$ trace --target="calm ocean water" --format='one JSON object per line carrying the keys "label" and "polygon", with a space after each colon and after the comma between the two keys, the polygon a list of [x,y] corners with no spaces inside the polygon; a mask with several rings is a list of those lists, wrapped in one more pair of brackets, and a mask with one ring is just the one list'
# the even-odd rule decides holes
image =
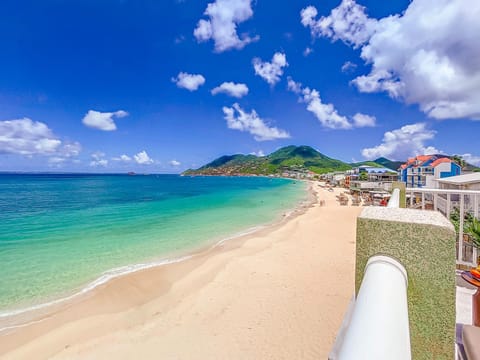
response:
{"label": "calm ocean water", "polygon": [[123,175],[7,175],[0,175],[0,262],[2,272],[0,276],[0,315],[9,313],[13,310],[47,302],[80,291],[93,282],[103,281],[116,274],[129,271],[142,266],[175,258],[256,226],[274,221],[306,197],[305,184],[284,179],[208,177],[183,177],[172,175],[129,176]]}

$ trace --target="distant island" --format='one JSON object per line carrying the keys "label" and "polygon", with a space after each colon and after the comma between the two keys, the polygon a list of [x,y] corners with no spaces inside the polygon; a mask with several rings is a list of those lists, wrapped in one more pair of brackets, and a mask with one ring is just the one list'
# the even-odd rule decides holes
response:
{"label": "distant island", "polygon": [[244,175],[280,175],[290,172],[310,172],[316,174],[322,174],[337,171],[345,171],[363,165],[379,167],[385,167],[395,171],[403,163],[389,160],[385,158],[380,158],[376,160],[350,164],[336,159],[331,158],[321,153],[309,146],[295,146],[291,145],[280,149],[266,156],[245,155],[241,154],[222,156],[207,164],[197,169],[189,169],[181,175],[222,175],[227,176]]}

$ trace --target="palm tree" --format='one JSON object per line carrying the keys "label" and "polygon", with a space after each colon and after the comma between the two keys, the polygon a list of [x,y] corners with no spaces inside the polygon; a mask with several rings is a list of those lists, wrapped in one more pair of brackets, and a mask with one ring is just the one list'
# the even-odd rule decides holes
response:
{"label": "palm tree", "polygon": [[466,167],[467,163],[466,162],[462,157],[463,156],[457,155],[453,155],[452,157],[451,155],[451,160],[458,164],[461,168],[462,170]]}

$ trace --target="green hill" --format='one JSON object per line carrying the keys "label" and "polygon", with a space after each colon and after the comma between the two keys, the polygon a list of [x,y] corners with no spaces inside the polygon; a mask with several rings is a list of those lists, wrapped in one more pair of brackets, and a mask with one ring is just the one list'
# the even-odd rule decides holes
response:
{"label": "green hill", "polygon": [[379,159],[374,160],[374,162],[382,166],[396,171],[404,162],[400,161],[393,161],[383,157],[377,158]]}
{"label": "green hill", "polygon": [[382,165],[375,163],[377,162],[371,161],[364,161],[362,162],[350,163],[351,166],[355,168],[355,167],[366,166],[376,167],[378,168],[383,167]]}
{"label": "green hill", "polygon": [[377,159],[372,161],[366,161],[354,163],[349,164],[353,167],[366,166],[379,167],[377,168],[383,167],[396,171],[403,163],[404,162],[398,161],[393,161],[383,157],[381,157]]}
{"label": "green hill", "polygon": [[239,175],[252,174],[261,175],[280,174],[285,171],[305,171],[309,170],[319,174],[334,171],[342,171],[351,169],[350,165],[339,160],[330,158],[308,146],[287,146],[276,151],[264,157],[258,157],[254,155],[243,155],[239,154],[226,156],[223,156],[195,170],[190,169],[184,172],[184,175]]}

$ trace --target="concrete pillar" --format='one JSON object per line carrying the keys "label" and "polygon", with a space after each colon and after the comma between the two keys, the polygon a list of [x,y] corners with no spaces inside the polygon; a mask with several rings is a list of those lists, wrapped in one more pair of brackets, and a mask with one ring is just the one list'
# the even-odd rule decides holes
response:
{"label": "concrete pillar", "polygon": [[405,268],[408,274],[408,287],[407,291],[412,355],[413,359],[454,359],[455,323],[455,267],[456,263],[455,242],[455,231],[452,224],[438,212],[395,208],[366,207],[357,220],[356,265],[356,293],[358,293],[368,259],[376,255],[386,255],[398,260]]}

